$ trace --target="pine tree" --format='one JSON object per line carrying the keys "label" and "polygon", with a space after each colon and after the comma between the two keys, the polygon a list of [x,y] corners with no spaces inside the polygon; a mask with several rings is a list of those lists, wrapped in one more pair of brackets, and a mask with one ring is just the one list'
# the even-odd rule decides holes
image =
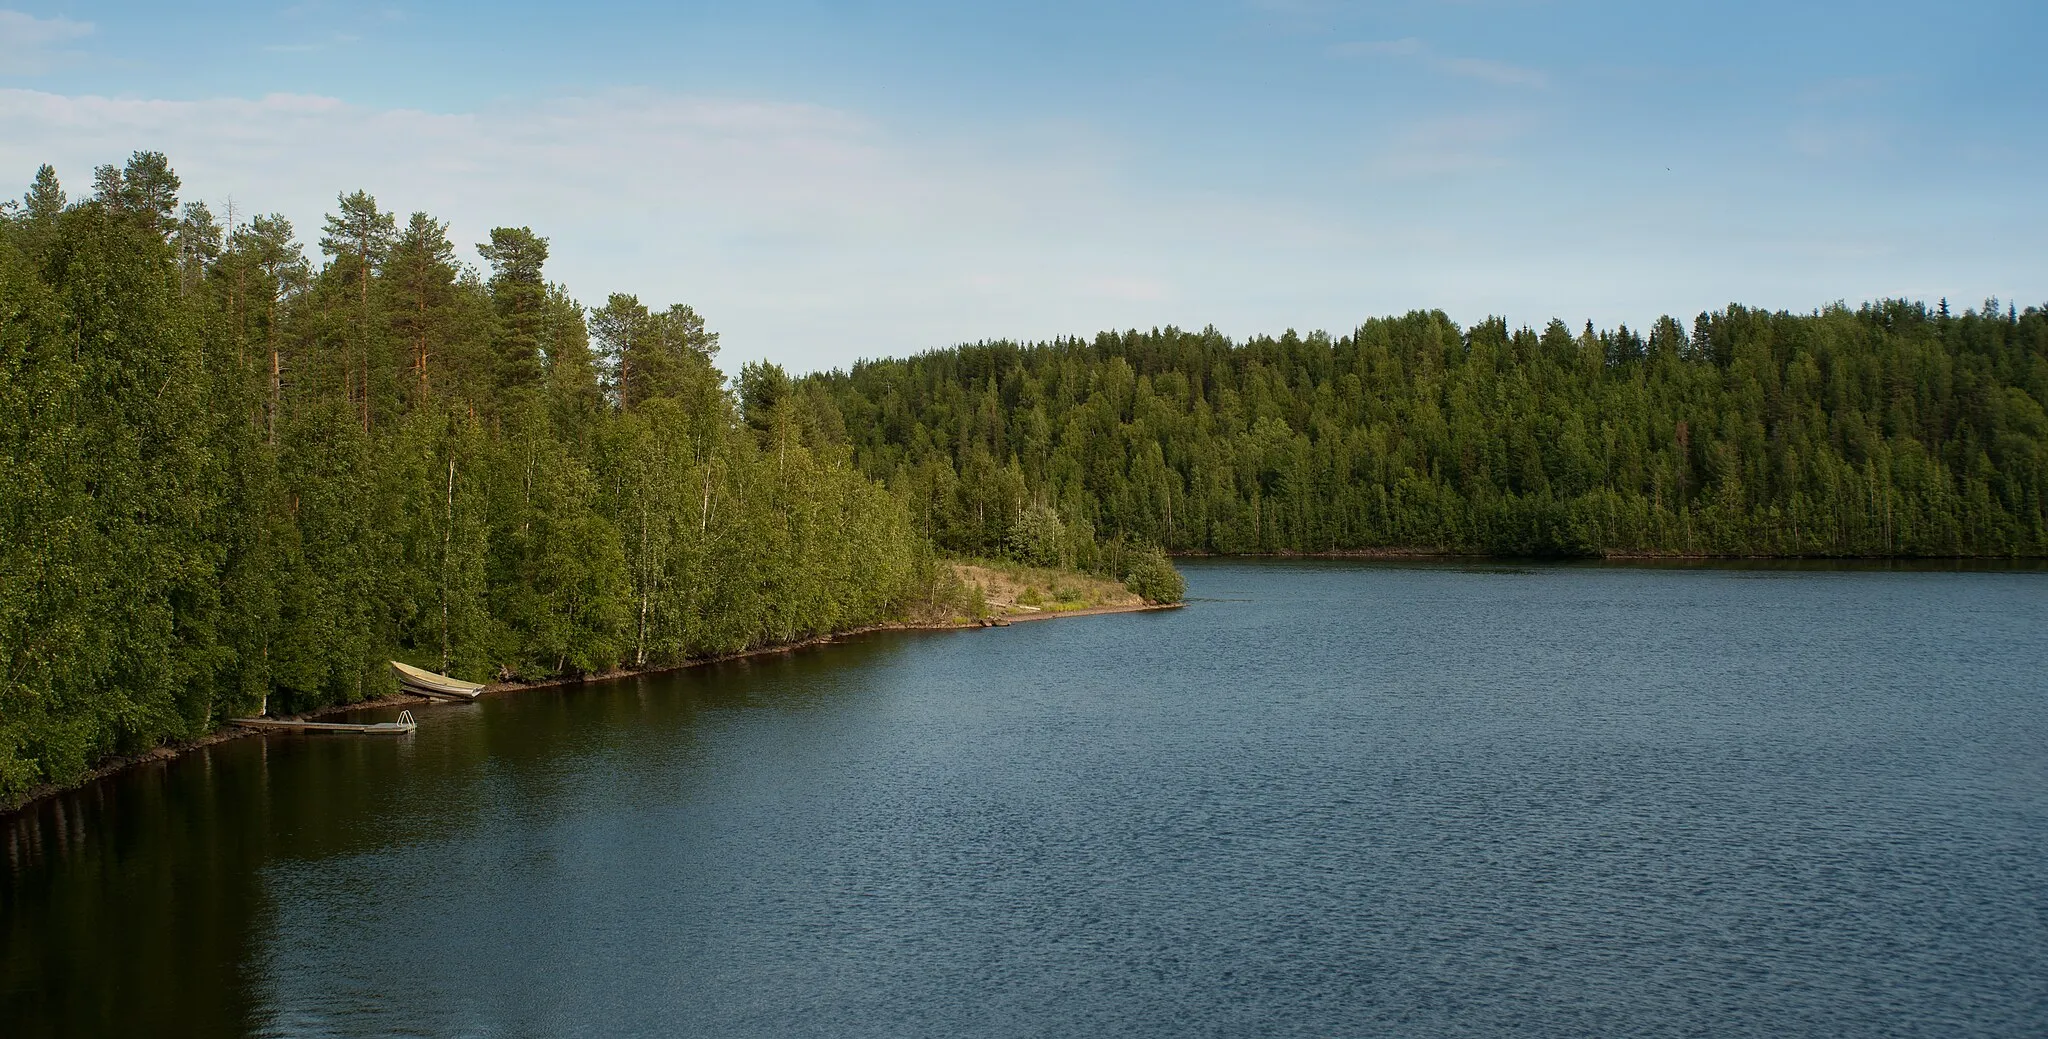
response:
{"label": "pine tree", "polygon": [[398,233],[383,267],[394,294],[392,314],[393,327],[407,345],[409,370],[416,388],[412,397],[415,407],[433,399],[436,355],[448,336],[452,318],[446,313],[456,297],[457,270],[453,244],[447,239],[446,226],[423,212],[414,212],[404,230]]}
{"label": "pine tree", "polygon": [[379,211],[373,197],[361,190],[338,196],[339,213],[328,215],[319,246],[329,256],[338,276],[355,282],[357,311],[352,317],[355,341],[352,362],[343,366],[344,396],[356,403],[362,426],[367,431],[372,425],[373,374],[381,369],[376,363],[377,324],[371,305],[371,280],[385,263],[396,235],[394,214]]}
{"label": "pine tree", "polygon": [[230,319],[239,341],[255,345],[263,362],[260,379],[265,388],[262,424],[268,441],[275,443],[284,408],[288,368],[282,320],[286,303],[308,286],[311,272],[288,220],[279,214],[259,215],[231,234],[224,278],[229,279]]}
{"label": "pine tree", "polygon": [[620,411],[630,411],[636,401],[635,368],[641,349],[639,341],[647,332],[649,317],[648,309],[632,294],[612,293],[604,306],[591,310],[589,317],[590,334],[597,344],[597,354],[607,375],[606,393]]}
{"label": "pine tree", "polygon": [[181,271],[181,287],[187,295],[196,290],[210,268],[221,257],[225,244],[225,234],[204,202],[185,203],[182,215],[172,235],[172,243]]}
{"label": "pine tree", "polygon": [[490,242],[478,244],[478,253],[493,266],[489,287],[499,324],[496,341],[498,388],[513,408],[537,395],[545,379],[543,351],[547,337],[548,291],[541,272],[548,255],[548,241],[525,227],[503,228],[492,229]]}
{"label": "pine tree", "polygon": [[108,164],[95,169],[96,200],[109,211],[134,220],[148,233],[167,236],[174,228],[180,179],[170,167],[167,158],[160,152],[135,152],[123,169]]}

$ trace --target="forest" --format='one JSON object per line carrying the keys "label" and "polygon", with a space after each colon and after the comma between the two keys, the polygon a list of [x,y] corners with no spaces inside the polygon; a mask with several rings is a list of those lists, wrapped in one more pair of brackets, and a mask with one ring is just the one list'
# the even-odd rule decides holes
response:
{"label": "forest", "polygon": [[361,191],[343,196],[316,235],[317,266],[286,219],[265,214],[225,227],[203,203],[179,203],[180,180],[162,154],[138,153],[122,167],[98,168],[89,194],[73,202],[47,165],[21,201],[0,207],[0,745],[0,806],[42,783],[69,781],[103,758],[205,734],[230,717],[353,702],[392,690],[386,660],[394,656],[472,679],[529,678],[663,664],[833,631],[892,616],[934,585],[934,556],[899,499],[852,468],[846,450],[799,434],[794,396],[738,402],[714,364],[718,338],[689,306],[651,307],[622,294],[587,312],[546,277],[547,241],[526,228],[495,228],[479,247],[487,273],[458,264],[446,225],[421,212],[402,222]]}
{"label": "forest", "polygon": [[1457,325],[1438,311],[1372,320],[1348,334],[1232,339],[1170,328],[1033,344],[988,342],[795,377],[768,362],[720,372],[717,335],[690,305],[650,306],[625,293],[585,308],[547,277],[548,240],[526,227],[495,227],[477,247],[487,271],[460,263],[447,225],[422,212],[401,220],[361,190],[341,195],[308,246],[279,214],[226,220],[188,200],[164,155],[141,151],[73,200],[46,165],[19,202],[0,202],[0,806],[115,756],[202,736],[234,716],[352,703],[391,691],[390,657],[482,681],[648,668],[845,629],[957,601],[940,553],[1097,572],[1161,602],[1184,590],[1166,553],[1446,552],[1503,555],[2040,556],[2048,549],[2048,313],[1991,300],[1961,313],[1898,300],[1791,315],[1735,307],[1638,331]]}
{"label": "forest", "polygon": [[1213,330],[1153,329],[1039,343],[986,342],[806,377],[807,421],[845,432],[861,469],[898,492],[918,529],[950,552],[1024,551],[1059,535],[1163,545],[1177,553],[1437,552],[1513,556],[2019,557],[2048,553],[2048,313],[1991,299],[1968,311],[1895,300],[1795,314],[1730,306],[1684,323],[1666,316],[1644,333],[1549,321],[1540,331],[1493,318],[1464,329],[1436,310],[1370,320],[1343,337],[1292,332],[1235,343]]}

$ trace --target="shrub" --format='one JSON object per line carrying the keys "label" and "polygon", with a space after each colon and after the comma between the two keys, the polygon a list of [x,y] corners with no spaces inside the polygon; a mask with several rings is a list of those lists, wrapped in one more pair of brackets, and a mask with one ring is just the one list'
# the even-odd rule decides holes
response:
{"label": "shrub", "polygon": [[1069,564],[1066,526],[1057,511],[1043,504],[1034,504],[1020,511],[1008,533],[1007,546],[1013,558],[1033,566],[1055,568]]}
{"label": "shrub", "polygon": [[1130,553],[1125,580],[1126,587],[1149,603],[1157,604],[1178,603],[1184,598],[1185,581],[1162,550],[1153,547]]}

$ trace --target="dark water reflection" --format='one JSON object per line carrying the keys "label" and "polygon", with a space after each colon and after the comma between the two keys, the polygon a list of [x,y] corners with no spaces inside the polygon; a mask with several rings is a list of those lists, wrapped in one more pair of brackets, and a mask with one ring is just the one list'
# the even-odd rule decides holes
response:
{"label": "dark water reflection", "polygon": [[296,1035],[2039,1035],[2048,1030],[2048,583],[2043,574],[1202,563],[1188,569],[1197,603],[1176,614],[1107,617],[961,634],[888,636],[679,675],[424,710],[409,739],[282,737],[226,744],[50,802],[1,829],[0,1034],[18,1036],[155,1033]]}

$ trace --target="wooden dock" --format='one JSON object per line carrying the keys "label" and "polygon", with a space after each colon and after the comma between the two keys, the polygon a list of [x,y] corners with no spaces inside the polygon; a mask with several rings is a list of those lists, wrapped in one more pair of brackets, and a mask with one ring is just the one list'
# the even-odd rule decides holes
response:
{"label": "wooden dock", "polygon": [[301,732],[322,732],[397,735],[412,733],[418,726],[410,711],[406,710],[393,722],[365,723],[339,723],[267,718],[243,718],[231,719],[232,724],[256,729]]}

